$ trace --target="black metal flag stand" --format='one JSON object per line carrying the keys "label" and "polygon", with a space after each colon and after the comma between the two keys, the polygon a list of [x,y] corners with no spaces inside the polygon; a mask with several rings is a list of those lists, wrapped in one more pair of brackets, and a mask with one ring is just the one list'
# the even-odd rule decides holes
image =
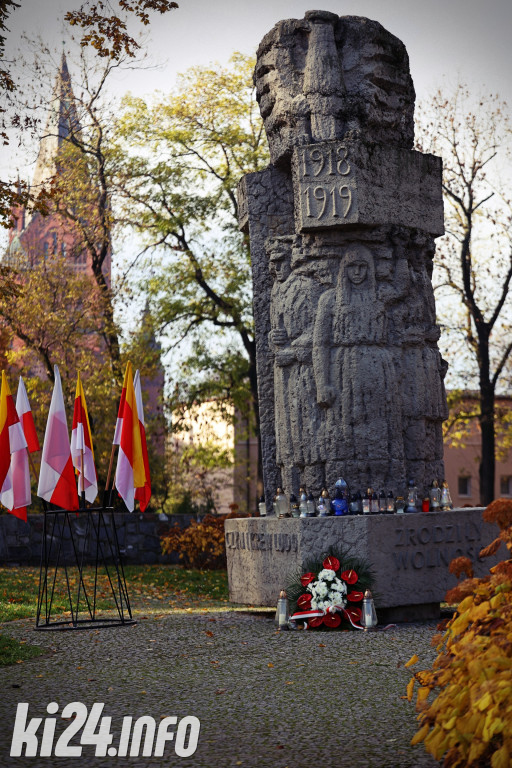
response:
{"label": "black metal flag stand", "polygon": [[[35,630],[57,630],[98,628],[136,624],[132,617],[130,604],[115,522],[114,509],[110,501],[110,494],[106,491],[107,505],[86,508],[83,493],[80,511],[76,512],[56,508],[50,510],[44,502],[44,520],[36,625]],[[111,599],[112,603],[109,616],[98,605],[98,597]],[[89,566],[93,575],[93,586],[86,585],[84,566]],[[70,618],[61,618],[63,600],[69,607]]]}

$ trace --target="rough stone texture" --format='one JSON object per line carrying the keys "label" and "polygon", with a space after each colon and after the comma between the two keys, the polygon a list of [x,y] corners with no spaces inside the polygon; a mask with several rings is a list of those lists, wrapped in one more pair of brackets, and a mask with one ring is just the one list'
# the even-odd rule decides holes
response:
{"label": "rough stone texture", "polygon": [[444,476],[441,424],[448,414],[443,380],[447,366],[440,356],[431,279],[435,237],[444,233],[440,159],[413,151],[414,92],[405,46],[378,23],[359,17],[341,17],[324,11],[311,11],[301,20],[280,21],[264,38],[258,50],[255,83],[273,163],[263,172],[245,176],[239,185],[240,227],[250,235],[253,270],[255,328],[264,480],[268,511],[278,484],[291,494],[304,485],[316,495],[342,474],[353,490],[370,487],[403,493],[409,477],[422,489]]}
{"label": "rough stone texture", "polygon": [[[176,516],[167,521],[160,521],[157,515],[149,513],[141,514],[115,513],[115,521],[120,550],[127,564],[179,563],[178,553],[161,554],[160,537],[176,523],[185,528],[196,517],[187,515]],[[7,514],[0,516],[0,564],[40,565],[43,536],[44,517],[42,514],[29,515],[27,523],[11,515]],[[81,553],[85,542],[85,562],[93,562],[96,554],[91,537],[91,528],[87,536],[87,516],[82,513],[77,516],[73,513],[68,516],[72,527],[75,544]],[[60,552],[60,563],[75,563],[69,525],[62,527],[62,544]],[[49,515],[46,546],[50,547],[53,538],[53,553],[57,554],[61,521],[53,528],[53,516]],[[108,554],[107,532],[102,524],[100,531],[100,541]],[[112,532],[109,524],[109,534],[112,538]],[[110,515],[106,515],[104,519],[109,520]]]}
{"label": "rough stone texture", "polygon": [[345,548],[352,554],[363,558],[371,565],[376,577],[375,590],[379,597],[378,604],[381,608],[439,603],[443,601],[447,590],[457,583],[447,569],[453,557],[466,556],[473,560],[476,577],[486,574],[491,566],[507,555],[504,544],[495,557],[478,560],[478,553],[499,535],[498,526],[482,522],[482,508],[453,510],[449,512],[316,518],[279,519],[274,518],[232,519],[225,521],[225,531],[230,598],[234,602],[270,606],[276,604],[279,593],[311,557],[321,557],[331,548]]}

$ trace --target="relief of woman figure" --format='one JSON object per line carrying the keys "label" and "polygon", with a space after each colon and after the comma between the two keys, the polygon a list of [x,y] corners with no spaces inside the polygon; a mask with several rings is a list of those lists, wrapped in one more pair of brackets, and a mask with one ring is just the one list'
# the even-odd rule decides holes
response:
{"label": "relief of woman figure", "polygon": [[274,354],[274,383],[276,438],[276,463],[280,466],[282,481],[287,492],[297,492],[301,484],[319,493],[325,481],[322,460],[323,455],[322,444],[319,438],[323,413],[316,403],[314,378],[312,370],[312,349],[314,320],[319,297],[332,283],[331,268],[328,260],[314,259],[308,261],[295,255],[292,266],[290,260],[289,239],[283,238],[276,239],[269,251],[270,266],[274,279],[271,297],[271,328],[269,341]]}
{"label": "relief of woman figure", "polygon": [[387,315],[385,303],[379,298],[373,257],[369,249],[362,245],[355,244],[348,247],[341,260],[336,288],[325,292],[320,300],[314,329],[313,360],[318,403],[326,409],[324,444],[330,459],[325,473],[335,475],[343,471],[348,482],[360,487],[371,481],[375,485],[392,487],[405,481],[404,452],[402,432],[400,392],[392,354],[387,345]]}

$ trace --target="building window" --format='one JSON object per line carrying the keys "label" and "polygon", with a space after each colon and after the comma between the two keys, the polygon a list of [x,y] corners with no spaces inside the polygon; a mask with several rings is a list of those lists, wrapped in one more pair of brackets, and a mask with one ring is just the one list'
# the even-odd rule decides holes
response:
{"label": "building window", "polygon": [[512,476],[501,476],[500,481],[500,495],[506,497],[512,496]]}
{"label": "building window", "polygon": [[62,241],[61,246],[61,254],[64,259],[67,257],[67,245],[65,241]]}
{"label": "building window", "polygon": [[471,476],[459,476],[458,481],[458,495],[461,497],[471,497]]}
{"label": "building window", "polygon": [[44,259],[47,260],[49,252],[49,245],[47,241],[45,241],[43,247],[44,255]]}
{"label": "building window", "polygon": [[58,237],[56,232],[53,232],[52,235],[53,245],[53,249],[52,251],[53,255],[57,255],[58,249]]}

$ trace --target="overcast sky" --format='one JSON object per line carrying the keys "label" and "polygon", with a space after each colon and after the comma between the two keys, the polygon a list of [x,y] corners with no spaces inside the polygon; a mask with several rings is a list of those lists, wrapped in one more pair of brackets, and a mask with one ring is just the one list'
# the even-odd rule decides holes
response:
{"label": "overcast sky", "polygon": [[[345,15],[356,14],[376,19],[404,42],[407,48],[418,101],[424,98],[438,86],[449,86],[463,79],[476,94],[484,91],[498,93],[512,105],[512,67],[511,58],[512,0],[360,0],[322,0],[318,7]],[[164,66],[157,70],[126,73],[113,86],[120,95],[129,90],[139,96],[157,90],[167,92],[174,84],[177,74],[192,66],[216,62],[225,63],[234,50],[253,54],[262,38],[278,20],[289,18],[301,18],[314,4],[298,0],[178,0],[180,8],[165,15],[152,14],[148,47],[154,59]],[[66,10],[80,7],[80,0],[19,0],[21,7],[8,18],[7,59],[16,59],[24,32],[30,39],[40,35],[45,43],[60,50],[65,36],[63,18]],[[0,175],[13,177],[19,168],[22,178],[30,179],[33,171],[13,141],[10,146],[0,149]],[[132,31],[141,26],[132,24]]]}
{"label": "overcast sky", "polygon": [[[512,0],[361,0],[322,0],[317,7],[345,15],[361,15],[377,20],[404,42],[407,48],[418,99],[423,98],[437,86],[462,79],[476,91],[485,90],[498,93],[512,103],[512,67],[511,58]],[[176,75],[191,66],[216,61],[224,63],[234,50],[253,54],[265,33],[278,21],[285,18],[302,18],[305,11],[315,6],[311,3],[296,0],[179,0],[179,9],[163,16],[152,14],[150,49],[155,58],[166,65],[160,71],[126,74],[118,86],[120,93],[129,90],[139,95],[158,89],[166,92],[175,81]],[[20,0],[21,8],[13,12],[8,22],[8,57],[15,55],[23,31],[30,37],[40,34],[46,43],[61,48],[63,36],[63,18],[65,11],[80,6],[79,0]],[[2,167],[16,165],[11,150],[5,150]]]}
{"label": "overcast sky", "polygon": [[[335,0],[321,0],[318,7],[341,14],[366,16],[377,20],[404,42],[407,48],[418,101],[424,98],[438,86],[449,86],[462,79],[477,94],[483,91],[498,93],[512,105],[512,64],[511,60],[512,0]],[[234,50],[253,54],[262,38],[280,19],[302,17],[314,4],[297,0],[178,0],[180,8],[165,15],[152,14],[147,48],[162,67],[158,70],[124,73],[122,79],[110,84],[121,95],[130,89],[136,95],[148,94],[157,89],[166,93],[172,86],[178,74],[195,65],[202,65],[217,61],[225,63]],[[66,10],[80,7],[80,0],[19,0],[21,6],[8,18],[7,59],[16,59],[24,32],[30,39],[40,35],[45,43],[60,50],[65,36],[63,18]],[[0,176],[15,176],[18,169],[22,178],[31,179],[34,166],[27,166],[26,157],[13,142],[7,147],[0,147]],[[133,31],[141,25],[131,24]]]}
{"label": "overcast sky", "polygon": [[[425,99],[437,86],[448,87],[462,79],[477,94],[484,92],[498,93],[512,105],[512,64],[511,60],[512,0],[332,0],[323,0],[317,5],[299,0],[178,0],[180,8],[164,16],[153,14],[151,20],[149,49],[156,60],[165,65],[159,70],[126,74],[116,85],[119,96],[130,89],[136,95],[148,94],[157,89],[166,93],[174,84],[177,74],[194,65],[205,65],[215,61],[225,63],[234,50],[253,54],[262,38],[280,19],[303,17],[306,10],[317,7],[344,15],[359,15],[375,19],[406,44],[418,100]],[[80,0],[19,0],[21,6],[8,19],[7,58],[15,58],[23,32],[32,38],[38,35],[51,47],[62,50],[64,12],[80,6]],[[22,178],[31,179],[33,167],[26,167],[14,140],[10,146],[0,150],[0,175],[14,176],[18,167]],[[7,236],[5,232],[0,238],[0,246]]]}

